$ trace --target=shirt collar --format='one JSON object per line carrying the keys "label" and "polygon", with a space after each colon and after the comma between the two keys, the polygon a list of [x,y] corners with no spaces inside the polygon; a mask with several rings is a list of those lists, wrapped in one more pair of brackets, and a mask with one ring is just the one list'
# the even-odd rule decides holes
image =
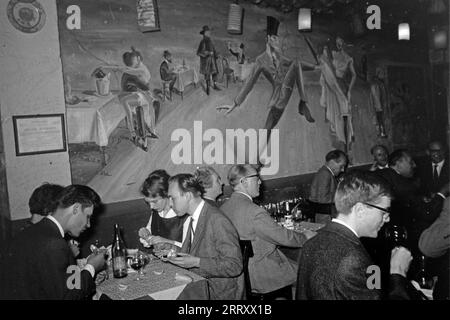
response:
{"label": "shirt collar", "polygon": [[355,230],[346,223],[343,221],[336,218],[333,218],[332,221],[333,222],[340,224],[348,228],[349,229],[359,238],[359,237]]}
{"label": "shirt collar", "polygon": [[248,198],[253,202],[253,201],[252,197],[244,192],[240,191],[234,191],[237,193],[243,194],[244,195]]}
{"label": "shirt collar", "polygon": [[326,165],[324,166],[331,172],[333,176],[335,176],[334,172]]}
{"label": "shirt collar", "polygon": [[204,200],[201,200],[200,204],[197,207],[191,217],[191,219],[194,219],[193,223],[193,227],[194,231],[195,231],[198,221],[200,214],[204,206],[205,202]]}
{"label": "shirt collar", "polygon": [[63,239],[65,234],[63,229],[59,222],[53,217],[53,216],[50,215],[46,216],[46,218],[54,222],[58,228]]}
{"label": "shirt collar", "polygon": [[383,166],[377,164],[378,169],[385,169],[389,168],[389,165],[387,164]]}
{"label": "shirt collar", "polygon": [[435,164],[436,163],[432,163],[433,168],[436,164],[437,166],[437,168],[441,168],[443,166],[445,159],[441,161]]}

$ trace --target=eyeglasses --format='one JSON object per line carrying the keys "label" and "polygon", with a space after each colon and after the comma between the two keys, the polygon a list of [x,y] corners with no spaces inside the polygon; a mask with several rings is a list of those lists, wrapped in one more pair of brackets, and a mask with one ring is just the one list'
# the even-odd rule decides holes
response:
{"label": "eyeglasses", "polygon": [[372,207],[384,212],[385,214],[389,214],[391,213],[390,209],[386,208],[384,208],[368,203],[364,202],[365,205]]}
{"label": "eyeglasses", "polygon": [[242,183],[242,180],[248,178],[255,177],[259,178],[257,179],[260,180],[260,175],[256,173],[256,174],[249,175],[245,176],[240,179]]}
{"label": "eyeglasses", "polygon": [[259,174],[255,174],[251,175],[245,176],[243,178],[258,177],[259,179]]}

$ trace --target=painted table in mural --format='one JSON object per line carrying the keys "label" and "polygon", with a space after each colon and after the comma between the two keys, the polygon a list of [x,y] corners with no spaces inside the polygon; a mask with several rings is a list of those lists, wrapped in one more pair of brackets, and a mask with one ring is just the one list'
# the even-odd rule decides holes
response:
{"label": "painted table in mural", "polygon": [[177,76],[177,78],[174,87],[179,93],[180,91],[181,98],[183,98],[183,94],[185,90],[185,87],[193,83],[195,87],[199,81],[198,76],[198,75],[195,69],[189,68],[190,67],[176,66],[173,71]]}
{"label": "painted table in mural", "polygon": [[67,118],[69,143],[75,143],[94,142],[101,147],[107,146],[109,137],[112,132],[117,126],[126,116],[125,111],[118,98],[117,94],[111,94],[107,96],[91,95],[80,93],[75,94],[81,99],[80,103],[73,105],[67,105]]}
{"label": "painted table in mural", "polygon": [[174,300],[178,299],[182,300],[195,299],[202,300],[208,298],[208,292],[207,281],[203,278],[194,273],[167,262],[163,262],[157,258],[153,258],[144,268],[145,276],[137,280],[139,274],[130,268],[129,273],[125,278],[118,279],[111,276],[103,282],[97,285],[97,292],[93,299],[134,300]]}
{"label": "painted table in mural", "polygon": [[247,79],[251,72],[254,65],[254,62],[250,63],[246,62],[244,64],[240,64],[236,61],[232,59],[229,63],[229,67],[232,69],[237,80],[241,81],[245,81]]}

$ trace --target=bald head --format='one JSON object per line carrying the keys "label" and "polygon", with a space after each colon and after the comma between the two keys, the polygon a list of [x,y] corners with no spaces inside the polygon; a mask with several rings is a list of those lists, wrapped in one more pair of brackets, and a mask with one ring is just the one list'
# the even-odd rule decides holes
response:
{"label": "bald head", "polygon": [[431,141],[428,146],[428,150],[427,150],[432,162],[434,163],[438,163],[444,160],[445,156],[445,148],[443,144],[439,141]]}

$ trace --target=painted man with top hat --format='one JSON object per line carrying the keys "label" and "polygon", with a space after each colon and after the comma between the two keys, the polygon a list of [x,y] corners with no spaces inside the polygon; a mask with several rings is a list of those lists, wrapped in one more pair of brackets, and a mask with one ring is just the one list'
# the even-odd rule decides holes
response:
{"label": "painted man with top hat", "polygon": [[284,56],[281,50],[278,34],[279,21],[275,17],[267,16],[267,27],[266,50],[256,58],[255,64],[251,73],[244,85],[235,99],[233,106],[221,106],[216,109],[226,109],[228,114],[242,103],[253,88],[258,79],[261,74],[272,84],[273,90],[269,103],[270,109],[264,128],[270,130],[275,127],[282,115],[289,101],[289,100],[296,85],[300,98],[298,109],[299,114],[304,116],[308,122],[315,122],[309,111],[307,104],[307,99],[303,84],[302,69],[307,70],[314,70],[319,67],[305,62],[300,62],[294,59],[290,59]]}
{"label": "painted man with top hat", "polygon": [[213,43],[210,37],[211,30],[206,24],[199,33],[203,35],[203,38],[200,43],[197,51],[197,55],[200,56],[200,73],[204,75],[206,83],[206,91],[209,96],[209,89],[211,86],[211,78],[213,82],[213,89],[220,90],[216,83],[217,79],[218,70],[217,65],[217,53]]}

